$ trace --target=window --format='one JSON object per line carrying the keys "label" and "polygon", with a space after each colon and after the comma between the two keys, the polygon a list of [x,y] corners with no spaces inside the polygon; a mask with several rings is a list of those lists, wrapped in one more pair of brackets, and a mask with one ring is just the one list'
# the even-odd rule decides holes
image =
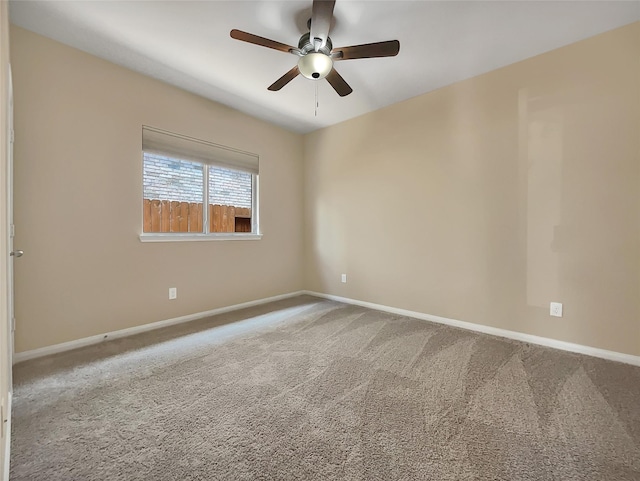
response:
{"label": "window", "polygon": [[256,238],[258,233],[257,198],[258,166],[258,156],[199,140],[143,126],[143,234],[140,240],[163,240],[233,238]]}

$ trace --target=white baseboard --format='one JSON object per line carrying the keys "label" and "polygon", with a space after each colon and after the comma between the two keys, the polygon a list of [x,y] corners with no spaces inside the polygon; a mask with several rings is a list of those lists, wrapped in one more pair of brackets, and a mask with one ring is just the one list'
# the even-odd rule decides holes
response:
{"label": "white baseboard", "polygon": [[301,295],[304,291],[298,291],[289,293],[247,302],[183,316],[110,332],[32,350],[15,353],[13,357],[13,364],[28,360],[100,343],[106,341],[138,334],[144,332],[166,327],[224,313],[268,303]]}
{"label": "white baseboard", "polygon": [[529,343],[624,363],[633,365],[640,366],[640,356],[636,356],[607,350],[504,329],[417,312],[318,292],[303,290],[197,313],[142,325],[41,348],[14,354],[13,360],[14,364],[24,361],[99,343],[110,340],[187,322],[215,315],[289,298],[304,294],[369,308],[424,320]]}
{"label": "white baseboard", "polygon": [[10,390],[8,393],[7,418],[7,422],[5,428],[5,433],[4,444],[5,444],[2,448],[4,451],[4,462],[2,478],[3,481],[9,481],[10,469],[10,458],[11,436],[12,405],[12,393]]}
{"label": "white baseboard", "polygon": [[605,359],[633,365],[640,366],[640,356],[636,356],[578,344],[517,332],[474,323],[447,318],[378,304],[332,295],[311,291],[303,291],[304,294],[378,310],[409,317],[425,320],[469,330],[524,342]]}

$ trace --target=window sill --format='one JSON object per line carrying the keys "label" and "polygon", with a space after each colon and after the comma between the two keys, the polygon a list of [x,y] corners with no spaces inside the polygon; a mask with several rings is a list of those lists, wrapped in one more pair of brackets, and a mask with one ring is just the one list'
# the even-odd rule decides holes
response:
{"label": "window sill", "polygon": [[259,240],[262,238],[262,234],[243,233],[232,234],[234,233],[203,234],[157,233],[149,233],[139,235],[140,242],[172,242],[195,241],[232,241],[255,240]]}

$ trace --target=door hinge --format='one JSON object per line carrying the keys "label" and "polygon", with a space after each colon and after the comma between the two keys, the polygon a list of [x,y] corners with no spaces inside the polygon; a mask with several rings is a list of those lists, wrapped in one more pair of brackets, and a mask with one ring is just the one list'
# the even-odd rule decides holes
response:
{"label": "door hinge", "polygon": [[16,225],[12,224],[10,226],[10,237],[15,237],[15,226]]}
{"label": "door hinge", "polygon": [[14,143],[15,136],[15,132],[12,128],[10,135],[10,142],[13,143]]}
{"label": "door hinge", "polygon": [[11,324],[11,331],[15,333],[16,321],[15,317],[12,317]]}

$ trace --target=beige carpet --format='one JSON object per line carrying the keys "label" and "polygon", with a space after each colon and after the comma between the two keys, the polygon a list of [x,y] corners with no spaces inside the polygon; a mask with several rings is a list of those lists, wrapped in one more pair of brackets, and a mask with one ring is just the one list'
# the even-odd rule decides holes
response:
{"label": "beige carpet", "polygon": [[310,297],[301,297],[16,365],[15,384],[11,480],[350,480],[580,480],[607,481],[640,480],[640,368],[566,353]]}

